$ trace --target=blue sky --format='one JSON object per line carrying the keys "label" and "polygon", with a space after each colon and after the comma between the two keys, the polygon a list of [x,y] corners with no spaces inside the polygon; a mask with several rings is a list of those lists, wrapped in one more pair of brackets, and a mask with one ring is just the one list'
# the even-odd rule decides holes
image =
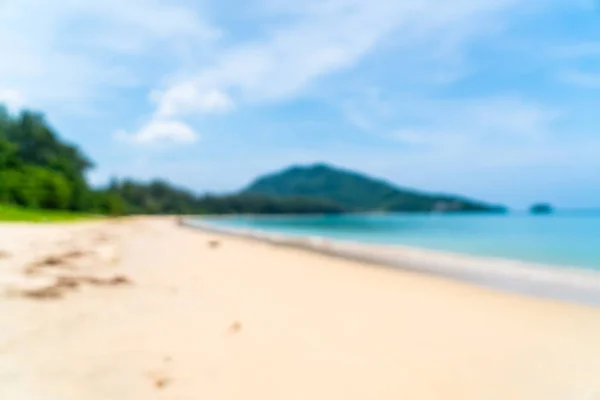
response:
{"label": "blue sky", "polygon": [[110,176],[161,177],[198,191],[227,191],[240,188],[257,175],[295,163],[323,161],[377,175],[401,185],[442,192],[455,192],[521,207],[542,199],[564,207],[600,207],[600,10],[593,0],[550,0],[540,1],[494,0],[254,0],[242,2],[229,0],[106,0],[99,2],[72,0],[3,0],[0,4],[0,98],[13,112],[23,107],[43,110],[51,124],[66,138],[79,144],[99,165],[90,177],[95,183],[105,183]]}

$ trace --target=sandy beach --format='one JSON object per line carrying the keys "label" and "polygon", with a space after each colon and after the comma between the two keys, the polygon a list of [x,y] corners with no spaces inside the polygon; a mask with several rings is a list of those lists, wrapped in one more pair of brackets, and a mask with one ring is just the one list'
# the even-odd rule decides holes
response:
{"label": "sandy beach", "polygon": [[394,270],[290,248],[181,227],[171,218],[136,218],[65,225],[0,224],[0,399],[38,400],[175,399],[529,399],[600,399],[600,308],[506,293],[461,282],[413,272]]}

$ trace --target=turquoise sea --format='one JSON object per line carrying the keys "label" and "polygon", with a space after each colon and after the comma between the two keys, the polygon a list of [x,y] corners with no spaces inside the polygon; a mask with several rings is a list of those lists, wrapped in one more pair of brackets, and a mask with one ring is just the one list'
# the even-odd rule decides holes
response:
{"label": "turquoise sea", "polygon": [[427,249],[480,256],[510,259],[559,266],[569,266],[600,270],[600,211],[573,211],[544,216],[534,216],[524,213],[513,213],[505,215],[478,215],[452,214],[416,215],[398,214],[376,215],[302,216],[245,216],[204,218],[203,221],[223,227],[249,229],[303,237],[316,236],[355,242],[390,245],[402,245]]}

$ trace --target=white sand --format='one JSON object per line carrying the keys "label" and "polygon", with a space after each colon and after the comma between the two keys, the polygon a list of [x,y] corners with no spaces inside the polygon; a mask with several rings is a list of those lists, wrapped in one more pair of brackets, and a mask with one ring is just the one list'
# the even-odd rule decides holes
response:
{"label": "white sand", "polygon": [[[302,251],[194,231],[176,226],[172,220],[144,218],[115,223],[60,226],[0,225],[0,288],[5,290],[0,302],[0,399],[36,400],[165,399],[600,399],[600,309],[503,293],[424,275],[381,268]],[[62,287],[57,298],[44,299],[23,297],[18,286],[33,279],[51,282],[58,276],[79,278],[77,290]],[[132,280],[132,285],[93,284],[119,276]],[[30,269],[50,255],[60,258],[60,263]],[[213,249],[208,242],[217,239],[220,245]],[[77,249],[78,257],[66,257]]]}

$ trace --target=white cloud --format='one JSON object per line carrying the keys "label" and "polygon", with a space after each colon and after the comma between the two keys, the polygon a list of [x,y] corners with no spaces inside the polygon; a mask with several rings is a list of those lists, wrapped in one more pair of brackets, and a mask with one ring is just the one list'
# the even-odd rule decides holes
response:
{"label": "white cloud", "polygon": [[[464,45],[484,32],[501,28],[504,13],[524,6],[517,0],[482,1],[478,0],[300,0],[259,0],[250,5],[252,24],[260,26],[260,34],[240,36],[224,27],[223,32],[203,17],[204,4],[185,0],[143,0],[90,2],[83,0],[4,0],[0,5],[0,54],[9,54],[8,62],[0,62],[0,88],[9,87],[19,94],[18,101],[46,109],[54,107],[70,110],[100,99],[110,104],[110,91],[150,86],[151,98],[156,103],[143,128],[131,134],[121,131],[121,135],[141,143],[167,140],[188,143],[195,134],[184,118],[191,115],[227,112],[247,105],[277,102],[296,97],[314,88],[321,77],[355,67],[369,54],[383,46],[392,47],[399,57],[417,54],[445,66],[431,73],[432,82],[446,84],[462,74],[462,52]],[[355,123],[371,130],[376,125],[356,113]],[[181,54],[194,59],[189,64],[178,58]]]}
{"label": "white cloud", "polygon": [[580,42],[578,43],[573,43],[566,45],[562,45],[553,47],[550,53],[555,57],[562,58],[577,58],[575,59],[581,58],[596,57],[600,56],[600,43],[594,42]]}
{"label": "white cloud", "polygon": [[[450,3],[442,0],[420,0],[408,1],[386,0],[334,0],[323,3],[319,0],[283,2],[276,0],[264,0],[256,13],[267,20],[282,17],[286,19],[286,24],[269,30],[261,40],[239,41],[217,52],[212,63],[196,72],[171,81],[164,89],[152,92],[151,98],[156,102],[156,109],[149,119],[165,117],[176,119],[200,113],[226,112],[233,109],[235,105],[275,102],[295,97],[308,89],[320,77],[355,66],[364,56],[373,51],[386,39],[393,37],[392,44],[401,48],[408,46],[411,52],[418,51],[424,54],[435,54],[443,58],[452,58],[452,64],[460,65],[455,54],[465,40],[488,28],[486,19],[508,9],[510,5],[519,4],[518,0],[501,0],[493,2],[483,2],[476,0],[461,0]],[[459,75],[452,71],[435,71],[431,80],[444,83]],[[419,43],[425,46],[419,50]]]}
{"label": "white cloud", "polygon": [[123,141],[127,141],[132,143],[146,145],[163,143],[168,142],[168,143],[187,144],[192,143],[198,140],[199,136],[189,125],[178,121],[157,119],[151,121],[143,126],[138,131],[131,133],[122,130],[115,133],[115,139]]}
{"label": "white cloud", "polygon": [[196,96],[181,96],[182,87],[191,92],[203,93],[214,90],[234,95],[234,101],[249,103],[273,101],[289,98],[307,89],[316,78],[353,66],[392,34],[396,45],[412,45],[411,50],[415,50],[415,43],[435,37],[439,43],[439,48],[429,48],[421,51],[448,53],[448,42],[454,48],[478,31],[475,26],[484,28],[486,18],[519,3],[515,0],[501,0],[493,2],[484,2],[477,0],[463,0],[452,2],[433,0],[400,1],[394,0],[337,0],[326,2],[313,0],[306,2],[267,2],[269,7],[263,12],[288,17],[286,27],[273,29],[264,40],[238,43],[220,52],[212,65],[178,81],[167,87],[157,99],[159,114],[167,109],[170,115],[186,115],[197,110],[194,104],[198,101]]}
{"label": "white cloud", "polygon": [[600,72],[586,72],[578,70],[573,69],[571,70],[567,70],[562,72],[558,75],[560,80],[566,83],[587,88],[600,88]]}
{"label": "white cloud", "polygon": [[560,110],[514,96],[480,97],[465,99],[445,99],[425,98],[415,93],[409,94],[381,96],[375,99],[368,96],[361,96],[349,103],[351,107],[342,106],[342,112],[348,122],[355,127],[370,134],[395,141],[420,150],[431,154],[433,158],[440,155],[464,156],[475,151],[471,156],[483,156],[501,149],[542,144],[553,132],[553,125],[563,116]]}
{"label": "white cloud", "polygon": [[157,115],[169,117],[179,114],[189,114],[197,112],[201,113],[220,112],[231,110],[234,106],[233,102],[227,94],[221,91],[213,89],[203,92],[199,92],[198,88],[193,85],[184,83],[173,88],[166,93],[155,92],[151,94],[151,98],[156,100],[158,103]]}
{"label": "white cloud", "polygon": [[563,83],[590,89],[600,88],[600,71],[590,71],[589,66],[590,62],[597,62],[600,58],[600,43],[596,42],[578,42],[565,45],[554,46],[550,48],[549,54],[560,62],[558,70],[555,74],[556,79]]}
{"label": "white cloud", "polygon": [[4,55],[0,67],[0,87],[10,87],[22,93],[28,101],[28,106],[39,107],[46,111],[58,109],[70,113],[76,108],[91,106],[95,100],[103,100],[114,94],[113,90],[142,85],[151,76],[145,67],[144,57],[152,56],[154,60],[160,57],[172,58],[177,56],[177,47],[193,43],[197,51],[218,37],[219,32],[199,17],[196,9],[158,0],[133,0],[129,1],[111,0],[96,2],[77,0],[59,0],[50,2],[42,0],[5,0],[0,3],[0,54]]}
{"label": "white cloud", "polygon": [[401,128],[391,133],[389,137],[402,143],[402,144],[418,146],[434,146],[439,144],[443,138],[445,143],[450,140],[455,139],[453,134],[450,134],[446,132],[440,132],[406,128]]}
{"label": "white cloud", "polygon": [[[414,100],[405,112],[413,114],[416,122],[409,124],[400,124],[386,136],[403,144],[420,148],[419,157],[424,157],[428,160],[468,160],[473,163],[509,165],[514,162],[534,164],[540,160],[547,161],[547,149],[552,146],[555,133],[555,124],[563,115],[556,110],[517,98],[507,97],[442,102],[429,100]],[[529,159],[522,158],[525,153]]]}
{"label": "white cloud", "polygon": [[16,112],[20,109],[25,105],[26,101],[23,95],[19,91],[11,89],[0,89],[0,104],[5,106],[12,112]]}

